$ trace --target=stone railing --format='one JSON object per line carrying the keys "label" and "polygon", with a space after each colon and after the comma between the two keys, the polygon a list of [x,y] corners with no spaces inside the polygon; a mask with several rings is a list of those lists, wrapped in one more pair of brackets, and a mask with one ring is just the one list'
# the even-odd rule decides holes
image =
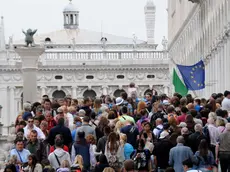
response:
{"label": "stone railing", "polygon": [[[166,61],[168,60],[168,56],[167,52],[161,51],[126,51],[118,52],[114,51],[96,52],[65,52],[59,51],[61,52],[46,52],[42,55],[40,57],[39,61],[44,65],[54,65],[58,64],[60,65],[64,65],[68,63],[68,65],[85,64],[83,63],[95,65],[106,64],[117,64],[118,62],[124,64],[148,64],[157,63],[161,63],[162,60]],[[8,58],[12,63],[10,64],[14,64],[16,62],[21,62],[21,58],[13,51],[12,51],[8,53]]]}

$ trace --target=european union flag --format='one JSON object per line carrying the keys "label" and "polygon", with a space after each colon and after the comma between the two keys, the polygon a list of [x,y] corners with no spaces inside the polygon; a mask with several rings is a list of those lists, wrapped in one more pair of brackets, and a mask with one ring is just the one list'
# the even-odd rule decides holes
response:
{"label": "european union flag", "polygon": [[177,65],[178,68],[181,74],[183,79],[186,86],[189,90],[199,90],[205,88],[205,67],[203,62],[202,60],[197,63],[191,66],[189,66]]}

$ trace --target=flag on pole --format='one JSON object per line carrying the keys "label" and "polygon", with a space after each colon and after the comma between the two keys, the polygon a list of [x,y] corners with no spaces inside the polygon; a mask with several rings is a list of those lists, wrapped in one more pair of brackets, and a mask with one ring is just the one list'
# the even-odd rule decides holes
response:
{"label": "flag on pole", "polygon": [[200,90],[205,88],[205,66],[203,61],[202,60],[197,63],[191,66],[176,65],[179,70],[186,86],[188,90]]}
{"label": "flag on pole", "polygon": [[175,92],[176,92],[182,95],[182,96],[186,96],[188,92],[188,89],[187,88],[181,80],[177,73],[175,69],[173,71],[173,84],[175,88]]}

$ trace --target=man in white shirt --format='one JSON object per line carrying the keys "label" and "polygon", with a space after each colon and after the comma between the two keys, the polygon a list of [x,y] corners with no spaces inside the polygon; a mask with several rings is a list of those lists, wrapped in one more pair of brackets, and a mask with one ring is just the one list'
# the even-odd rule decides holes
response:
{"label": "man in white shirt", "polygon": [[227,110],[230,114],[230,91],[225,91],[224,94],[225,97],[223,101],[222,102],[222,109],[225,110]]}
{"label": "man in white shirt", "polygon": [[39,139],[45,139],[45,135],[44,134],[41,130],[41,129],[35,126],[34,123],[34,119],[32,117],[28,117],[28,122],[26,127],[24,127],[24,135],[28,140],[31,131],[34,130],[36,130],[38,135],[37,134],[38,138]]}
{"label": "man in white shirt", "polygon": [[161,133],[163,130],[163,124],[162,126],[163,122],[161,118],[157,118],[156,121],[156,127],[153,131],[154,135],[158,138],[159,138]]}

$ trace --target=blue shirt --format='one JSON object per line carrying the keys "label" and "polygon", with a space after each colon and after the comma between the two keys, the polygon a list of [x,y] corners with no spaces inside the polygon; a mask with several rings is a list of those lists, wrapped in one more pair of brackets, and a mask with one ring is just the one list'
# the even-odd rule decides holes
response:
{"label": "blue shirt", "polygon": [[10,157],[13,157],[11,156],[16,155],[17,156],[17,160],[21,162],[22,163],[27,163],[28,161],[28,157],[31,153],[28,151],[30,150],[24,149],[21,151],[17,151],[16,149],[12,149],[10,152]]}
{"label": "blue shirt", "polygon": [[130,159],[131,159],[130,156],[131,154],[134,150],[133,146],[131,144],[127,143],[124,145],[124,152],[125,160]]}

